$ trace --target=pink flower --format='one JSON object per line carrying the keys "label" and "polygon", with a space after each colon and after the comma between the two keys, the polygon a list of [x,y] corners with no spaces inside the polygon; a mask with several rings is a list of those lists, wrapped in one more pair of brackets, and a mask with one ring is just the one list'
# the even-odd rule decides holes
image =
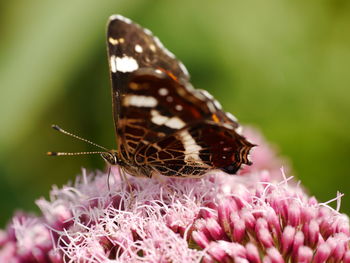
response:
{"label": "pink flower", "polygon": [[[282,163],[268,146],[261,146],[265,149],[252,154],[252,161],[256,163],[251,167],[243,169],[237,177],[213,170],[201,179],[167,179],[165,183],[153,179],[128,177],[132,192],[127,183],[120,180],[120,176],[114,170],[108,191],[107,174],[101,172],[89,173],[85,171],[75,182],[60,189],[54,187],[49,201],[41,199],[36,202],[42,212],[41,216],[22,214],[15,215],[5,231],[0,232],[0,262],[187,262],[350,262],[349,237],[349,217],[339,213],[339,205],[334,210],[325,203],[318,203],[314,197],[310,197],[298,185],[275,168]],[[339,193],[334,200],[340,203],[341,196]],[[260,145],[264,145],[264,141],[260,139]]]}

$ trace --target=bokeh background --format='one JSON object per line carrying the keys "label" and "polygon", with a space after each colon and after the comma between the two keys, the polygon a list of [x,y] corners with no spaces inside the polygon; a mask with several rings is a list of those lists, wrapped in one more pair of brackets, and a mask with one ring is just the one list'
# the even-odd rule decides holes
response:
{"label": "bokeh background", "polygon": [[322,202],[335,197],[337,191],[345,193],[341,211],[350,213],[350,159],[350,0],[321,0],[301,1],[266,0],[238,1],[228,0],[210,1],[100,0],[82,0],[38,1],[15,0],[0,2],[0,214],[0,226],[4,225],[16,209],[20,208],[27,211],[36,211],[33,200],[46,195],[53,184],[60,186],[75,177],[83,166],[90,170],[103,169],[104,164],[100,156],[90,156],[55,158],[44,156],[48,150],[83,151],[95,148],[54,132],[49,126],[54,122],[73,132],[108,147],[115,148],[105,41],[105,26],[110,14],[120,13],[151,29],[173,53],[184,62],[191,74],[194,86],[208,90],[221,102],[226,110],[235,114],[242,123],[257,126],[265,135],[293,165],[294,172],[306,188]]}

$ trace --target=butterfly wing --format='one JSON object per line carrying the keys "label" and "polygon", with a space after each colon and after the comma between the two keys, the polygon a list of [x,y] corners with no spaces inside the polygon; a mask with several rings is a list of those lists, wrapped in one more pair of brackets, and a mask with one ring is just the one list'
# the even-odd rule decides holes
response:
{"label": "butterfly wing", "polygon": [[[186,68],[180,61],[175,58],[174,54],[165,48],[158,38],[154,36],[150,30],[144,28],[124,17],[120,15],[114,15],[110,17],[107,28],[107,40],[108,52],[112,73],[129,73],[138,68],[150,67],[153,68],[160,68],[169,72],[178,78],[189,80],[189,75]],[[112,78],[112,83],[118,83],[119,79]],[[124,63],[124,61],[133,61],[129,63]]]}
{"label": "butterfly wing", "polygon": [[228,125],[219,125],[212,121],[207,120],[200,123],[193,123],[167,137],[146,146],[138,154],[142,156],[143,163],[138,164],[148,166],[157,172],[165,176],[178,177],[197,177],[212,169],[220,169],[230,174],[235,174],[242,164],[251,164],[248,158],[248,154],[253,145],[243,137],[236,133],[234,129]]}
{"label": "butterfly wing", "polygon": [[108,51],[111,75],[113,108],[118,144],[118,152],[124,163],[145,168],[150,171],[156,171],[168,176],[199,176],[209,169],[221,168],[231,173],[235,172],[243,162],[248,164],[247,155],[252,146],[245,138],[238,134],[239,125],[233,116],[222,111],[221,106],[214,98],[205,91],[193,89],[189,81],[189,76],[184,66],[147,30],[120,16],[112,16],[109,22],[107,35]]}
{"label": "butterfly wing", "polygon": [[107,45],[108,57],[110,68],[110,72],[113,114],[118,143],[118,147],[124,144],[127,149],[122,149],[122,152],[127,154],[134,151],[127,146],[124,132],[119,128],[123,126],[124,120],[121,120],[121,115],[127,118],[128,114],[123,111],[122,104],[122,99],[128,92],[129,77],[131,73],[141,68],[145,68],[149,67],[155,69],[161,69],[170,73],[176,78],[180,79],[189,80],[189,75],[184,65],[176,59],[174,55],[164,47],[157,37],[153,36],[150,31],[141,27],[137,24],[122,16],[118,15],[114,15],[110,17],[107,27]]}

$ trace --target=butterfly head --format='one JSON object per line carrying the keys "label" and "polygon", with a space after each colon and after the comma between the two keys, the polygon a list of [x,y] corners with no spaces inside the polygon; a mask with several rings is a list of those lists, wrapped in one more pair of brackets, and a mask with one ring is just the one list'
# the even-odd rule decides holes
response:
{"label": "butterfly head", "polygon": [[111,151],[107,151],[100,154],[103,159],[109,164],[112,165],[116,165],[121,163],[121,162],[118,156],[118,152],[114,150],[109,150]]}

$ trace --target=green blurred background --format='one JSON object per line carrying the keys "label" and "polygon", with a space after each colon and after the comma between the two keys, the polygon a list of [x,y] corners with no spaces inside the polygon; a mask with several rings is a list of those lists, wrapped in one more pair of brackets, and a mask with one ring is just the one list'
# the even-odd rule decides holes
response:
{"label": "green blurred background", "polygon": [[56,133],[49,127],[54,122],[73,132],[108,147],[115,147],[105,42],[105,27],[108,16],[115,13],[120,13],[151,29],[173,53],[185,63],[191,73],[194,86],[209,90],[224,106],[225,110],[233,112],[243,123],[257,126],[270,141],[277,145],[281,153],[289,158],[295,172],[307,189],[321,201],[333,198],[338,190],[346,194],[341,211],[350,212],[349,186],[350,122],[350,0],[285,1],[281,0],[223,1],[152,1],[84,0],[38,1],[13,0],[0,2],[0,201],[1,205],[0,222],[2,227],[17,208],[29,211],[36,211],[33,200],[46,195],[53,184],[61,185],[74,178],[81,168],[102,169],[104,164],[99,156],[52,158],[45,156],[45,152],[51,150],[74,151],[85,151],[93,148],[80,142]]}

